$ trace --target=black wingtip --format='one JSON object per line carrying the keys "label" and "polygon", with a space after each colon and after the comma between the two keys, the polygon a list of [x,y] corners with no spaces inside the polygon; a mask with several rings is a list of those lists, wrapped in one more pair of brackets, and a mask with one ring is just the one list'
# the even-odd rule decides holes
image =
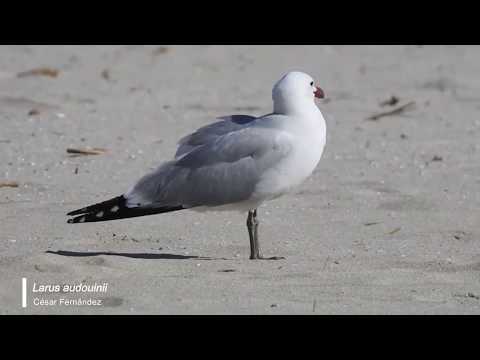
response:
{"label": "black wingtip", "polygon": [[123,195],[116,197],[103,202],[98,203],[78,209],[67,213],[67,216],[73,216],[78,215],[85,214],[97,211],[102,210],[109,207],[115,206],[124,207],[126,202],[126,200]]}
{"label": "black wingtip", "polygon": [[82,214],[82,215],[71,218],[67,220],[67,223],[72,224],[81,223],[86,222],[87,216],[90,214]]}
{"label": "black wingtip", "polygon": [[115,220],[134,217],[157,214],[185,209],[185,206],[174,206],[152,207],[136,207],[130,208],[126,206],[126,200],[124,196],[120,196],[106,201],[79,209],[66,214],[69,215],[79,215],[66,221],[70,224],[81,223],[94,222]]}
{"label": "black wingtip", "polygon": [[87,208],[80,208],[82,209],[75,210],[68,213],[67,212],[67,216],[72,216],[81,214],[87,212]]}

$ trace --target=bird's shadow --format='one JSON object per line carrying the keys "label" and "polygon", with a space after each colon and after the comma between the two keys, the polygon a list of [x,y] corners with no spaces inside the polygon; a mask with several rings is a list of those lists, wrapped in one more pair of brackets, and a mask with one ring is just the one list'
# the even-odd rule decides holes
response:
{"label": "bird's shadow", "polygon": [[131,253],[109,252],[88,252],[66,251],[61,250],[55,251],[50,251],[50,250],[45,253],[63,256],[74,257],[88,257],[104,255],[109,256],[117,256],[140,259],[155,259],[186,260],[190,259],[203,260],[230,260],[225,258],[216,258],[197,256],[191,256],[174,254],[164,253]]}

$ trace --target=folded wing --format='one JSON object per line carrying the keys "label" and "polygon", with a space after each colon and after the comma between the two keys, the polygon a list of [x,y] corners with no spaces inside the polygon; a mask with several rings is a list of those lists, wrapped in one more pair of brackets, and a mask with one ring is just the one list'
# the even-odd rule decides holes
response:
{"label": "folded wing", "polygon": [[243,118],[244,124],[233,121],[223,122],[212,124],[181,140],[179,149],[175,160],[165,163],[151,173],[143,177],[125,195],[127,202],[127,206],[134,207],[163,207],[182,206],[186,208],[201,206],[216,206],[243,201],[250,198],[262,176],[266,171],[287,156],[291,149],[290,137],[282,131],[270,128],[251,126],[247,125],[255,119]]}
{"label": "folded wing", "polygon": [[216,122],[202,127],[191,134],[182,138],[179,142],[177,151],[174,158],[178,158],[194,149],[194,148],[212,141],[216,138],[231,132],[240,130],[257,119],[256,117],[247,115],[233,115],[231,116],[220,117],[221,121]]}

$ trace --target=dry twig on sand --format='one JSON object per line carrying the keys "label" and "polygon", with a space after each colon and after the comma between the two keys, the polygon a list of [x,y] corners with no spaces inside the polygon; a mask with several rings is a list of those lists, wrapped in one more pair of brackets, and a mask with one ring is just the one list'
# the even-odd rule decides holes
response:
{"label": "dry twig on sand", "polygon": [[55,69],[44,67],[40,68],[36,68],[28,71],[21,72],[17,74],[17,77],[20,78],[31,76],[40,76],[57,77],[60,71]]}
{"label": "dry twig on sand", "polygon": [[67,153],[75,155],[98,155],[103,154],[107,152],[107,150],[102,148],[91,148],[86,149],[72,148],[67,148]]}
{"label": "dry twig on sand", "polygon": [[408,103],[398,107],[392,110],[375,114],[367,118],[365,119],[374,121],[378,120],[383,117],[401,113],[407,110],[407,109],[415,104],[415,101],[412,101]]}
{"label": "dry twig on sand", "polygon": [[401,227],[398,227],[393,230],[387,233],[388,235],[392,235],[400,231],[401,229]]}
{"label": "dry twig on sand", "polygon": [[15,188],[19,187],[19,183],[14,181],[0,181],[0,188],[5,187],[10,187]]}
{"label": "dry twig on sand", "polygon": [[363,224],[365,226],[370,226],[380,224],[380,222],[368,222]]}

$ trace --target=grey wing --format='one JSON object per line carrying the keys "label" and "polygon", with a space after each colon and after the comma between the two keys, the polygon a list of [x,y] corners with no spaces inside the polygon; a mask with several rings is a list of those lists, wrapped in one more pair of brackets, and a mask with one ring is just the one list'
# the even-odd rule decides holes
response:
{"label": "grey wing", "polygon": [[185,207],[206,206],[216,206],[243,201],[249,199],[264,172],[286,157],[291,150],[291,143],[289,137],[281,131],[269,129],[251,127],[218,136],[213,140],[200,145],[176,160],[165,163],[153,172],[143,177],[126,195],[129,206],[177,206],[181,205]]}
{"label": "grey wing", "polygon": [[233,131],[237,131],[243,128],[257,119],[256,117],[247,115],[230,115],[232,116],[219,117],[223,120],[202,127],[193,133],[184,137],[179,141],[177,150],[174,158],[178,158],[191,151],[195,148],[199,146],[212,141],[218,137]]}

